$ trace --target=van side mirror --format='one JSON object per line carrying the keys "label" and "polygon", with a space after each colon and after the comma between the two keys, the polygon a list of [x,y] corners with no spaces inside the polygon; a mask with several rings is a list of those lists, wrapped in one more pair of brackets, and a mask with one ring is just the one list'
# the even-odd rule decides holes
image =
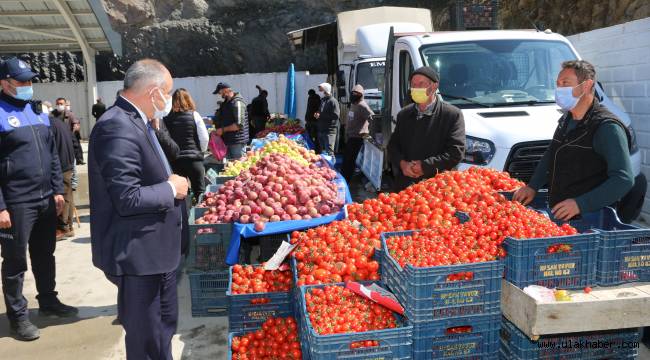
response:
{"label": "van side mirror", "polygon": [[345,72],[342,70],[338,70],[337,73],[337,86],[340,87],[345,87]]}

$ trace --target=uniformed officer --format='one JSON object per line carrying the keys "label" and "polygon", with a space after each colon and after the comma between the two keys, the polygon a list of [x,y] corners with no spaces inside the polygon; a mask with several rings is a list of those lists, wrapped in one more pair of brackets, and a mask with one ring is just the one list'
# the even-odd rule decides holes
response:
{"label": "uniformed officer", "polygon": [[50,130],[48,116],[41,113],[41,105],[33,101],[32,79],[37,76],[24,62],[14,57],[0,64],[0,240],[2,261],[1,273],[4,297],[11,330],[20,341],[36,340],[39,336],[39,330],[29,320],[27,299],[22,295],[24,275],[27,269],[26,253],[29,248],[32,269],[38,293],[39,314],[43,316],[69,317],[78,313],[77,309],[60,302],[55,291],[55,260],[54,256],[57,213],[61,213],[64,203],[64,191],[61,169],[54,140]]}

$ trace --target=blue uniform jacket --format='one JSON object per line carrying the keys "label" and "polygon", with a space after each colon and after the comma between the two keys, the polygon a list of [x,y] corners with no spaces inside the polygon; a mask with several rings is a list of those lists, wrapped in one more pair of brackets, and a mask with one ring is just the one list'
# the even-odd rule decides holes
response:
{"label": "blue uniform jacket", "polygon": [[8,205],[42,200],[51,196],[64,193],[62,174],[58,154],[47,115],[43,114],[37,114],[33,111],[31,103],[18,100],[0,92],[0,210],[6,209]]}
{"label": "blue uniform jacket", "polygon": [[94,127],[90,136],[88,162],[91,217],[90,215],[92,255],[94,265],[109,275],[150,275],[175,271],[179,265],[181,250],[181,201],[174,199],[172,187],[167,183],[166,171],[153,142],[149,138],[145,124],[134,107],[119,96],[115,104],[104,113]]}

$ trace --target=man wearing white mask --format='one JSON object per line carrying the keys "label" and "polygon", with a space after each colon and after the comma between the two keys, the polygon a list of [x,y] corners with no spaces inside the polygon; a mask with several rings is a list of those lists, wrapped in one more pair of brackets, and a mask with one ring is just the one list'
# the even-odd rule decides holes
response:
{"label": "man wearing white mask", "polygon": [[617,117],[600,104],[594,93],[594,87],[596,83],[596,73],[592,64],[583,60],[565,61],[558,76],[555,97],[557,105],[565,112],[560,119],[551,143],[537,167],[528,185],[520,188],[512,198],[525,204],[530,203],[539,189],[546,184],[549,190],[549,203],[556,219],[567,221],[580,214],[595,211],[613,204],[622,198],[634,185],[634,180],[629,153],[632,135]]}
{"label": "man wearing white mask", "polygon": [[388,145],[388,153],[393,169],[394,178],[393,191],[397,192],[415,183],[434,176],[439,172],[454,169],[463,158],[465,147],[465,127],[462,112],[457,108],[436,98],[436,92],[440,81],[438,74],[434,69],[424,66],[414,71],[410,76],[410,94],[414,104],[407,105],[397,114],[397,123]]}
{"label": "man wearing white mask", "polygon": [[176,328],[178,313],[176,285],[176,271],[180,262],[182,237],[182,217],[183,205],[188,189],[188,181],[172,172],[163,148],[157,139],[152,120],[166,117],[171,109],[173,80],[168,70],[158,61],[146,59],[134,63],[125,73],[124,90],[113,106],[100,119],[93,128],[89,141],[88,170],[91,216],[90,221],[93,264],[105,273],[108,279],[118,286],[118,317],[125,330],[126,356],[128,360],[152,359],[171,360],[171,340]]}

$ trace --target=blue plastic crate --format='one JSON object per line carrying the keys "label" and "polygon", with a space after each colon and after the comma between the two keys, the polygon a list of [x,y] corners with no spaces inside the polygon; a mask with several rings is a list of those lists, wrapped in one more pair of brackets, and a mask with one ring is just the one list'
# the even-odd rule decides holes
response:
{"label": "blue plastic crate", "polygon": [[[257,293],[249,294],[232,294],[232,265],[229,269],[229,279],[228,288],[226,294],[228,298],[229,310],[229,327],[231,331],[256,330],[270,317],[285,317],[294,315],[292,300],[290,295],[290,291],[284,292]],[[269,302],[264,304],[252,304],[253,300],[268,299]]]}
{"label": "blue plastic crate", "polygon": [[[348,360],[377,359],[411,359],[412,344],[411,339],[413,326],[409,325],[403,317],[396,315],[396,319],[401,326],[393,329],[378,330],[359,333],[347,333],[324,335],[317,334],[311,324],[305,303],[305,294],[312,289],[335,285],[344,286],[344,284],[330,284],[326,285],[299,286],[300,296],[299,301],[302,330],[306,334],[305,338],[309,347],[309,352],[312,360],[325,360],[344,359]],[[349,349],[351,343],[368,340],[378,341],[380,345],[376,347],[361,349]]]}
{"label": "blue plastic crate", "polygon": [[[538,359],[625,359],[637,356],[640,333],[638,328],[578,333],[546,335],[535,341],[531,340],[512,323],[503,317],[500,337],[501,349],[505,354],[509,354],[511,359],[533,360]],[[612,344],[607,346],[596,346],[586,347],[588,341],[591,344],[598,342]]]}
{"label": "blue plastic crate", "polygon": [[[523,288],[529,285],[539,285],[551,288],[576,289],[596,285],[596,269],[599,238],[597,232],[593,231],[588,233],[566,236],[531,239],[522,239],[506,238],[503,245],[507,253],[505,261],[505,279],[512,283],[519,288]],[[572,249],[568,252],[557,252],[549,253],[549,247],[566,243]]]}
{"label": "blue plastic crate", "polygon": [[[414,325],[413,332],[413,359],[419,360],[440,359],[497,359],[499,349],[499,335],[501,315],[499,311],[497,313],[460,318],[452,318]],[[460,327],[470,327],[466,332],[454,333],[450,330]]]}
{"label": "blue plastic crate", "polygon": [[[534,209],[547,209],[549,206],[549,196],[547,191],[538,191],[532,201],[527,206],[531,207]],[[508,200],[512,201],[512,198],[515,192],[498,192],[501,194]]]}
{"label": "blue plastic crate", "polygon": [[[414,324],[452,317],[462,317],[483,314],[489,314],[500,311],[500,301],[501,281],[503,274],[503,261],[498,261],[420,268],[407,265],[402,268],[391,255],[387,247],[387,239],[391,237],[412,235],[415,231],[385,233],[381,235],[382,247],[382,280],[395,295],[405,309],[405,315]],[[448,277],[459,273],[472,273],[473,277],[471,280],[448,281]]]}
{"label": "blue plastic crate", "polygon": [[606,208],[601,211],[602,215],[602,220],[597,229],[600,238],[597,271],[597,283],[602,286],[609,286],[632,282],[645,282],[650,281],[650,229],[644,229],[631,225],[622,223],[612,208]]}
{"label": "blue plastic crate", "polygon": [[189,218],[190,233],[189,246],[189,251],[186,262],[189,268],[201,270],[225,270],[228,266],[225,261],[226,253],[230,242],[232,231],[232,223],[222,224],[196,224],[195,220],[203,215],[209,209],[203,208],[191,208]]}
{"label": "blue plastic crate", "polygon": [[228,300],[226,293],[228,286],[228,271],[212,271],[210,272],[188,272],[190,284],[192,315],[194,317],[226,316],[228,312]]}

